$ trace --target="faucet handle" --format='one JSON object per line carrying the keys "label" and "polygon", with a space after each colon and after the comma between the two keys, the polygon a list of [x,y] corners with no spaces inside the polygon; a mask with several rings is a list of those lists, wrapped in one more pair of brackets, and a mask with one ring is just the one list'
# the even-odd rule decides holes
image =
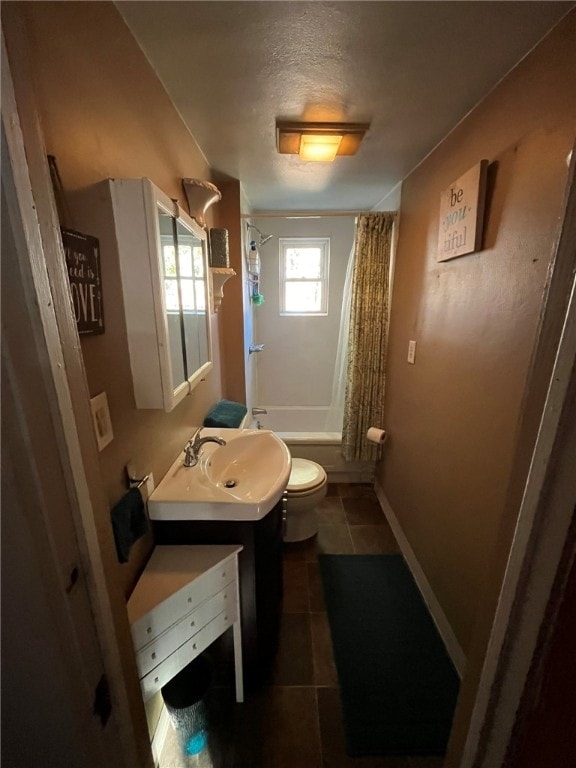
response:
{"label": "faucet handle", "polygon": [[200,434],[203,428],[201,425],[200,427],[196,428],[194,432],[188,442],[189,445],[193,445],[195,442],[200,436]]}
{"label": "faucet handle", "polygon": [[202,427],[198,427],[195,431],[192,436],[187,442],[184,448],[184,466],[188,468],[196,466],[198,460],[198,456],[197,454],[199,437]]}

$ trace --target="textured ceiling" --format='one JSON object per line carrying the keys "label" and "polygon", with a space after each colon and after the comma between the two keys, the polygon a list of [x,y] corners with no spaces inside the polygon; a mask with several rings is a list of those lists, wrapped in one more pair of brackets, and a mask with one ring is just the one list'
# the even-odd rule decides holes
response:
{"label": "textured ceiling", "polygon": [[[215,172],[240,179],[254,211],[367,210],[393,203],[398,184],[547,32],[574,3],[546,2],[309,2],[264,0],[257,2],[161,1],[115,3]],[[370,122],[371,126],[356,157],[341,157],[331,164],[304,163],[296,156],[278,155],[275,146],[275,120],[292,120]]]}

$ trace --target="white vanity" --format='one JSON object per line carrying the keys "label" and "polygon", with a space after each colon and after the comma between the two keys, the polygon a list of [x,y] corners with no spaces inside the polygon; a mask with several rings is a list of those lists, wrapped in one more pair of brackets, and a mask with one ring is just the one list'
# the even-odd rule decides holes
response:
{"label": "white vanity", "polygon": [[284,495],[291,468],[290,454],[286,446],[274,433],[263,430],[220,429],[204,428],[201,435],[219,438],[219,443],[209,442],[203,445],[197,464],[191,467],[185,465],[185,453],[181,453],[147,501],[156,544],[176,548],[190,544],[222,545],[234,542],[243,548],[239,556],[240,590],[242,617],[242,646],[246,686],[258,686],[265,682],[272,665],[278,642],[283,591],[282,578],[283,525],[285,512]]}
{"label": "white vanity", "polygon": [[128,602],[128,613],[144,701],[156,693],[188,664],[207,648],[230,627],[233,627],[236,696],[238,702],[243,701],[242,648],[239,602],[238,555],[243,546],[231,545],[210,546],[196,545],[156,546]]}

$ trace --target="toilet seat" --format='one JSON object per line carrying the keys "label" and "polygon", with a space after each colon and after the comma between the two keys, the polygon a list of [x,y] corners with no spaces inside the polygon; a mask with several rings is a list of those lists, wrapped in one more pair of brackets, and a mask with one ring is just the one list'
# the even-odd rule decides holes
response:
{"label": "toilet seat", "polygon": [[292,468],[287,487],[288,496],[308,495],[326,483],[327,479],[326,473],[323,467],[316,463],[308,459],[294,458],[292,461]]}

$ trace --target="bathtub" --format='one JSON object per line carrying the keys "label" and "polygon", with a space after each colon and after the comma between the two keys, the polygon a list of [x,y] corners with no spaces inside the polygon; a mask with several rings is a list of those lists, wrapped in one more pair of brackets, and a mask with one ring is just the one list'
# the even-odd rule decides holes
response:
{"label": "bathtub", "polygon": [[268,412],[246,420],[245,425],[253,429],[266,429],[274,431],[287,445],[293,458],[302,458],[312,460],[322,465],[327,473],[329,482],[372,482],[374,477],[374,462],[359,461],[345,462],[341,452],[341,432],[324,431],[329,409],[325,407],[287,406],[264,406],[259,406]]}

